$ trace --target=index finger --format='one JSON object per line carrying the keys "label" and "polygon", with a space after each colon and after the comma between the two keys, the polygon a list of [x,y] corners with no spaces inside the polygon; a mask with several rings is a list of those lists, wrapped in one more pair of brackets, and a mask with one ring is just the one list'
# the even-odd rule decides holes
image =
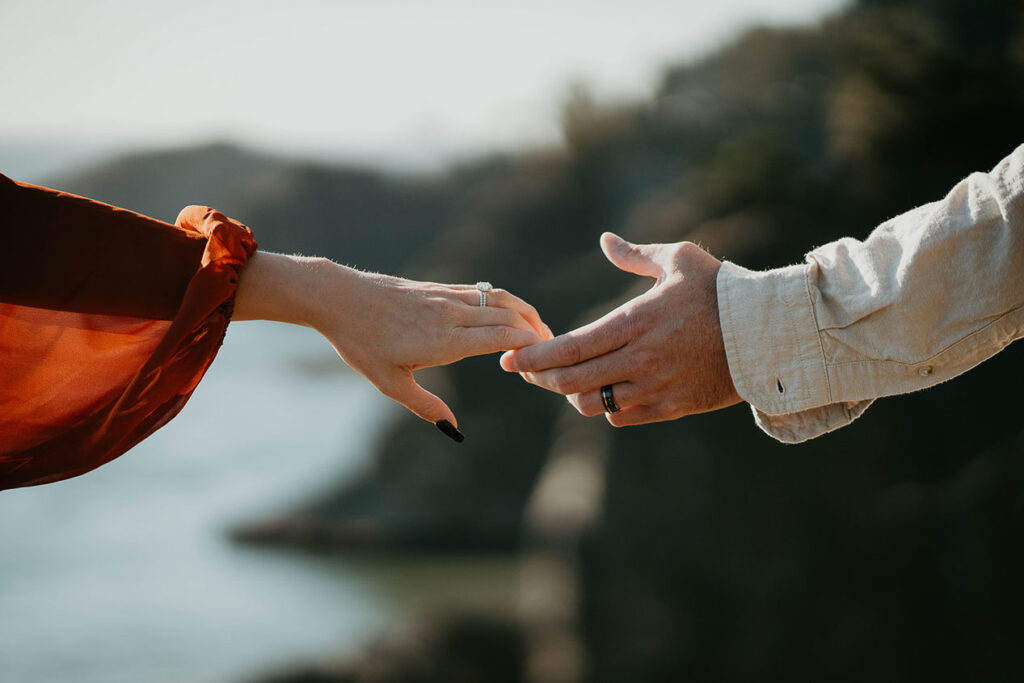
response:
{"label": "index finger", "polygon": [[572,331],[542,342],[506,353],[501,359],[502,368],[510,372],[534,372],[561,367],[567,367],[621,348],[628,340],[626,317],[621,311],[613,311],[596,321]]}

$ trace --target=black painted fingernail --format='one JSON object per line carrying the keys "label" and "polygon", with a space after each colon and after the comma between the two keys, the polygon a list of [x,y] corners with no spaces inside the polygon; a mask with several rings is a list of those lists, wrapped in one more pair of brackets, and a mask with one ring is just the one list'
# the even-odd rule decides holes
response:
{"label": "black painted fingernail", "polygon": [[460,431],[448,420],[440,420],[435,423],[440,431],[452,439],[457,442],[462,442],[465,438],[464,434]]}

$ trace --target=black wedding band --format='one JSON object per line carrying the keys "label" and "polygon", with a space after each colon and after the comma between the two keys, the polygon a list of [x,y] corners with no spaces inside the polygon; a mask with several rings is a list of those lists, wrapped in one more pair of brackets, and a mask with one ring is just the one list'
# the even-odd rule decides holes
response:
{"label": "black wedding band", "polygon": [[604,385],[600,391],[602,403],[607,413],[615,413],[619,411],[619,407],[615,403],[612,391],[612,385]]}

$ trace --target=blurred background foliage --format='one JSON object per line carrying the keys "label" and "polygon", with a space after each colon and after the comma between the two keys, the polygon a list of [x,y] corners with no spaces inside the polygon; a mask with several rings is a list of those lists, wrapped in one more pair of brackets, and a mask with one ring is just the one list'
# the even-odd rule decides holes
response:
{"label": "blurred background foliage", "polygon": [[[399,415],[380,438],[370,469],[282,517],[255,521],[233,533],[239,541],[330,551],[512,551],[549,560],[569,577],[547,596],[558,616],[530,610],[511,620],[453,617],[429,636],[380,645],[355,664],[310,664],[271,680],[421,681],[520,680],[573,681],[752,680],[1015,680],[1024,674],[1019,648],[1022,556],[1024,424],[1013,382],[1024,375],[1024,357],[1016,345],[963,378],[919,394],[882,400],[851,427],[800,446],[783,448],[757,430],[746,407],[623,431],[575,415],[562,400],[497,371],[494,358],[473,359],[423,376],[452,406],[469,438],[459,449],[430,433],[411,416]],[[806,250],[845,235],[863,238],[882,220],[941,196],[966,173],[989,169],[1021,142],[1024,111],[1024,4],[1016,0],[862,0],[815,26],[753,29],[699,61],[668,67],[654,96],[644,101],[598,102],[583,83],[568,91],[562,112],[565,146],[464,162],[441,175],[405,177],[262,156],[225,144],[121,159],[59,181],[59,187],[168,219],[185,203],[209,203],[253,226],[264,249],[324,254],[351,265],[440,281],[489,280],[533,302],[557,333],[589,320],[651,284],[616,271],[597,250],[598,234],[609,229],[635,241],[695,240],[718,256],[757,269],[799,262]],[[592,503],[588,513],[553,532],[538,508],[578,494]],[[555,477],[557,455],[567,453],[599,484],[581,491],[579,477]]]}

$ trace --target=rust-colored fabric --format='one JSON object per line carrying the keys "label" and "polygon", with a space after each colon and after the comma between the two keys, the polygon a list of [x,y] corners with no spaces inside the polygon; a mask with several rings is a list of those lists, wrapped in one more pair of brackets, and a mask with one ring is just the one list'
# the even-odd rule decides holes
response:
{"label": "rust-colored fabric", "polygon": [[190,206],[183,210],[173,226],[136,213],[58,191],[16,182],[0,175],[0,489],[49,483],[82,474],[114,459],[172,419],[181,410],[216,355],[231,315],[239,271],[257,247],[249,228],[207,207]]}

